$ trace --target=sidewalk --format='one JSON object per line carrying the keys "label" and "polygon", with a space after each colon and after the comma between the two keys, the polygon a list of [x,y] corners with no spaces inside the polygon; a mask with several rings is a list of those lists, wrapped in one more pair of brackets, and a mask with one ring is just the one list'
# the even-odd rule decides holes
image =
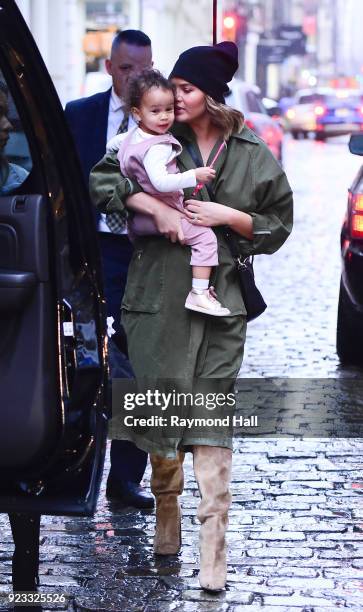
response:
{"label": "sidewalk", "polygon": [[[68,605],[43,608],[70,610],[167,612],[171,611],[200,612],[231,612],[263,610],[281,611],[328,612],[342,608],[363,610],[363,515],[362,494],[363,440],[303,440],[235,440],[233,472],[233,503],[230,515],[228,590],[216,596],[206,594],[199,589],[197,556],[198,526],[195,517],[198,494],[192,474],[191,455],[186,460],[186,488],[182,498],[183,512],[183,548],[179,556],[156,560],[152,554],[153,512],[122,509],[106,501],[104,495],[104,480],[97,513],[94,519],[44,517],[42,521],[41,570],[41,592],[59,593],[64,592],[69,595]],[[0,594],[10,590],[10,562],[12,546],[7,516],[1,515],[0,522]]]}

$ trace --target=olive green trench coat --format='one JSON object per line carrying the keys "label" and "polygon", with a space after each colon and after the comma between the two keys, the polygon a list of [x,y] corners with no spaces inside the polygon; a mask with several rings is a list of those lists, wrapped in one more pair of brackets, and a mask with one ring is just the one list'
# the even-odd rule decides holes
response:
{"label": "olive green trench coat", "polygon": [[[140,386],[198,392],[201,381],[209,380],[208,392],[230,391],[241,365],[246,331],[245,309],[232,257],[219,228],[213,228],[218,238],[219,264],[213,271],[212,282],[222,302],[232,312],[229,317],[211,317],[185,310],[184,303],[191,286],[190,247],[172,243],[164,237],[137,237],[122,306],[122,321],[128,337],[130,359],[138,380],[145,381]],[[253,222],[253,240],[238,237],[241,255],[273,254],[285,241],[292,230],[292,192],[284,172],[267,147],[246,125],[240,133],[232,135],[227,148],[219,157],[215,166],[216,176],[212,186],[215,201],[250,214]],[[128,430],[120,436],[131,439],[144,450],[173,457],[178,447],[187,448],[194,444],[205,444],[231,447],[231,427],[216,427],[200,430],[186,427],[172,428],[167,426]],[[140,190],[137,184],[121,176],[118,162],[114,154],[106,155],[92,170],[90,181],[91,197],[101,212],[118,212],[125,218],[129,215],[124,203],[127,196]],[[178,125],[172,132],[184,145],[187,141],[198,150],[189,126]],[[179,170],[183,172],[196,166],[185,146],[178,159]],[[202,416],[202,410],[189,406],[187,412],[192,418]],[[204,187],[199,195],[205,202],[211,199]],[[190,198],[192,189],[185,189],[185,198]],[[210,154],[211,160],[219,143]]]}

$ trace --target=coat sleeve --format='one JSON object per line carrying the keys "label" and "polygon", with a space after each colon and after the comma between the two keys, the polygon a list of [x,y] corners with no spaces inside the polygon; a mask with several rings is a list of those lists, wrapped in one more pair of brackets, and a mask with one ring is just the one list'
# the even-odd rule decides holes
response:
{"label": "coat sleeve", "polygon": [[284,171],[266,146],[258,146],[252,161],[252,172],[253,190],[256,210],[251,213],[253,224],[253,240],[248,240],[242,237],[238,238],[242,255],[272,254],[279,249],[291,233],[293,222],[293,200],[292,191]]}
{"label": "coat sleeve", "polygon": [[92,168],[90,175],[90,193],[93,203],[101,213],[119,212],[122,218],[126,219],[128,215],[125,203],[127,197],[131,195],[142,191],[138,183],[127,178],[121,174],[119,163],[117,159],[117,153],[108,153]]}

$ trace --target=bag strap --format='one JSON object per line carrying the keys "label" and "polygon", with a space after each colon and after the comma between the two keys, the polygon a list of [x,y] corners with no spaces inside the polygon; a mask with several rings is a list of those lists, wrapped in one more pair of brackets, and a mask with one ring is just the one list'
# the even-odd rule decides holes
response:
{"label": "bag strap", "polygon": [[194,147],[193,147],[191,142],[183,138],[182,141],[182,145],[186,148],[192,159],[196,167],[200,167],[204,165],[200,157]]}
{"label": "bag strap", "polygon": [[[184,141],[183,145],[187,150],[191,157],[196,167],[196,168],[205,166],[201,158],[198,154],[196,150],[190,141]],[[205,189],[206,188],[211,201],[215,201],[214,196],[214,194],[211,188],[208,184],[204,184]]]}
{"label": "bag strap", "polygon": [[[237,241],[235,236],[235,232],[227,226],[222,226],[220,229],[231,252],[232,256],[238,266],[244,266],[246,261],[250,261],[253,266],[254,257],[252,254],[251,258],[248,256],[242,259],[239,250]],[[199,167],[204,165],[200,157],[190,141],[183,141],[183,145],[187,150],[191,157],[196,167]],[[205,184],[207,191],[211,201],[215,201],[214,192],[208,184]]]}

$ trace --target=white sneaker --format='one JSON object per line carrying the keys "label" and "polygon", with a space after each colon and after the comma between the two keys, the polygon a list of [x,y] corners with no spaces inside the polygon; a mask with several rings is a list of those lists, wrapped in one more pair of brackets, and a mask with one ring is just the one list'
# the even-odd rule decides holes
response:
{"label": "white sneaker", "polygon": [[185,304],[185,308],[212,316],[229,316],[231,313],[229,309],[222,306],[220,302],[216,298],[216,294],[213,287],[208,287],[210,288],[199,292],[193,289],[188,294]]}

